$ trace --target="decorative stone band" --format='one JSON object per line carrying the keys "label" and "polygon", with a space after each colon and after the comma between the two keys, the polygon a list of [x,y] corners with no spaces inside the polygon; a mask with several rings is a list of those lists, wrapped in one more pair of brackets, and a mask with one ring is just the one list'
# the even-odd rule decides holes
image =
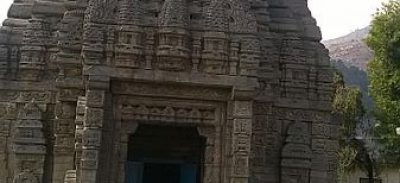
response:
{"label": "decorative stone band", "polygon": [[138,105],[122,104],[121,108],[122,118],[124,120],[130,120],[153,121],[174,122],[178,123],[205,124],[216,124],[216,113],[215,109],[192,107],[183,107],[161,106],[152,106]]}
{"label": "decorative stone band", "polygon": [[227,101],[230,99],[231,95],[230,96],[231,91],[226,88],[212,88],[200,87],[184,85],[170,85],[158,83],[156,84],[152,83],[130,82],[115,82],[112,86],[113,93],[118,94],[123,94],[145,96],[149,96],[170,97],[177,98],[200,99],[204,99],[218,101]]}
{"label": "decorative stone band", "polygon": [[275,113],[277,119],[295,120],[304,121],[311,121],[322,122],[326,122],[330,121],[331,115],[330,113],[326,112],[311,110],[298,109],[280,108],[276,108]]}

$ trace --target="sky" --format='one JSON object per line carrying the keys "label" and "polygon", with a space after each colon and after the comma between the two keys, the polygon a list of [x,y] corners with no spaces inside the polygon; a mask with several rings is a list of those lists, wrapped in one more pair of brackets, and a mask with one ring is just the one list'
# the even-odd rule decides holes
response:
{"label": "sky", "polygon": [[[372,14],[379,8],[382,2],[388,0],[309,0],[309,7],[313,15],[317,20],[318,24],[321,28],[323,36],[323,39],[327,40],[345,35],[357,29],[363,28],[367,26],[370,22],[372,18]],[[2,22],[7,16],[7,11],[13,0],[0,0],[0,21]]]}
{"label": "sky", "polygon": [[363,28],[369,25],[373,17],[374,12],[381,7],[382,2],[387,2],[387,0],[308,0],[309,4],[308,4],[313,16],[317,19],[317,23],[320,27],[322,31],[323,39],[326,40],[339,37],[345,35],[354,31],[355,30]]}

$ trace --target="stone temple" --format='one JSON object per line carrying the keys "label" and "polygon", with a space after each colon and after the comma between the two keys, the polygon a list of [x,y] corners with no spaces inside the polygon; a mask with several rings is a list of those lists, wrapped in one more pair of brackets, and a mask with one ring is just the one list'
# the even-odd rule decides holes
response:
{"label": "stone temple", "polygon": [[333,76],[329,63],[328,52],[320,42],[321,38],[320,32],[307,6],[307,0],[14,0],[0,31],[0,183],[331,183],[336,182],[336,151],[338,147],[338,123],[331,119],[332,80]]}

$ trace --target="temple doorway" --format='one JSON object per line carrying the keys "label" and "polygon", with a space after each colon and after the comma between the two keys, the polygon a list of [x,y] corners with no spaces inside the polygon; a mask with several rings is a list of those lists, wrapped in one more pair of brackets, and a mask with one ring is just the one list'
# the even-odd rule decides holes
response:
{"label": "temple doorway", "polygon": [[128,152],[128,159],[126,165],[126,183],[201,183],[202,165],[204,155],[205,139],[198,134],[196,127],[187,127],[148,125],[140,125],[135,133],[129,137]]}

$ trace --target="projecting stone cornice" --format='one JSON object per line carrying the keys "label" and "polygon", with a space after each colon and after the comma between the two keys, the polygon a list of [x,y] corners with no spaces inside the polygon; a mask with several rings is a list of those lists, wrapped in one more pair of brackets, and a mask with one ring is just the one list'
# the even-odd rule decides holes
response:
{"label": "projecting stone cornice", "polygon": [[259,87],[258,79],[254,77],[242,76],[216,75],[201,73],[177,72],[173,72],[157,70],[132,69],[122,68],[113,68],[105,66],[85,66],[83,70],[83,75],[96,76],[108,76],[111,78],[115,78],[115,80],[131,80],[147,82],[158,82],[186,84],[204,86],[211,86],[223,88],[233,88],[243,90],[253,90]]}

